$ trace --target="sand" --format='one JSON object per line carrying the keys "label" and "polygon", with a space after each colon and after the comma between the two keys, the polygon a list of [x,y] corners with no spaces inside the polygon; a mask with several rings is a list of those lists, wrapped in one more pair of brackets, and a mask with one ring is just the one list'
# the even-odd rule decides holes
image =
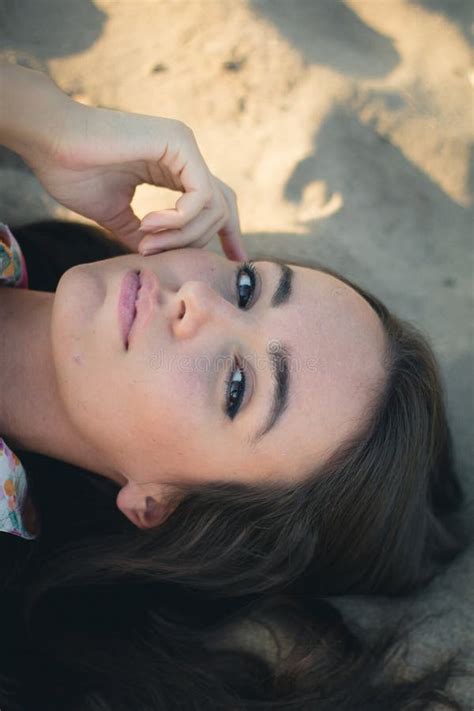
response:
{"label": "sand", "polygon": [[[371,289],[400,315],[417,323],[429,335],[443,368],[459,466],[468,500],[465,516],[474,535],[473,418],[473,353],[472,146],[474,72],[469,62],[472,37],[472,3],[464,0],[97,0],[0,0],[0,56],[49,72],[61,88],[84,103],[181,119],[191,126],[211,170],[237,191],[245,242],[251,257],[317,258]],[[352,618],[371,625],[409,609],[416,618],[443,611],[442,617],[421,622],[413,632],[412,660],[423,664],[461,647],[465,662],[474,663],[474,553],[472,547],[415,600],[346,600],[339,603]],[[0,216],[11,225],[50,215],[79,219],[46,196],[20,159],[0,148]],[[150,210],[173,206],[178,195],[146,186],[138,188],[133,204],[140,217]],[[474,707],[474,681],[458,680],[453,687],[469,709]],[[209,247],[221,250],[216,236]]]}

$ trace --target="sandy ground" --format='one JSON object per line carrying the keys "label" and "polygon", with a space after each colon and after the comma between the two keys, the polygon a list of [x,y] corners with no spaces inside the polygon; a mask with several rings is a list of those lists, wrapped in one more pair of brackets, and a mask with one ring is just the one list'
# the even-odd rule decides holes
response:
{"label": "sandy ground", "polygon": [[[460,469],[468,497],[467,519],[474,535],[473,418],[473,353],[472,146],[474,73],[468,62],[473,20],[470,0],[101,0],[0,0],[0,56],[49,72],[63,90],[85,103],[181,119],[191,126],[212,171],[233,186],[238,195],[242,227],[251,257],[317,258],[370,288],[401,316],[413,320],[429,334],[443,368]],[[354,618],[374,625],[408,609],[418,620],[428,613],[443,613],[440,618],[422,621],[413,632],[413,661],[423,663],[460,647],[474,667],[474,553],[472,548],[416,599],[398,602],[347,600],[340,604]],[[19,159],[0,148],[0,216],[11,224],[51,215],[77,217],[49,200]],[[137,190],[133,205],[140,216],[153,209],[173,206],[177,195],[146,186]],[[474,708],[474,683],[460,680],[453,686],[468,708]],[[216,237],[210,247],[220,250]]]}

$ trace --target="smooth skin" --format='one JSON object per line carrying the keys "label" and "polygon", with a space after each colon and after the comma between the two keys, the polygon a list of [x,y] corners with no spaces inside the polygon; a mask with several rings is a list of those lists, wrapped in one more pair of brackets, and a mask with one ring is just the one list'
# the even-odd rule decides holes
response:
{"label": "smooth skin", "polygon": [[[278,483],[296,481],[308,475],[330,455],[339,444],[363,426],[371,401],[384,382],[385,336],[377,315],[360,295],[338,279],[316,270],[295,266],[290,299],[276,308],[270,305],[282,270],[272,261],[256,261],[257,281],[253,296],[242,287],[249,282],[247,274],[240,271],[238,294],[235,270],[241,266],[211,251],[188,248],[146,257],[134,254],[73,267],[62,275],[55,294],[15,289],[1,290],[0,308],[3,336],[0,346],[0,431],[10,445],[43,453],[105,475],[120,484],[117,506],[139,527],[156,526],[169,515],[187,483],[226,481]],[[117,311],[119,293],[125,274],[131,270],[151,270],[157,279],[157,288],[148,294],[155,306],[149,325],[125,347],[119,327]],[[266,349],[279,343],[291,353],[288,403],[277,423],[255,444],[251,440],[267,417],[273,394],[272,366]],[[225,413],[226,379],[235,373],[232,356],[237,356],[246,376],[246,390],[240,410],[232,420]],[[238,302],[244,293],[246,305]]]}

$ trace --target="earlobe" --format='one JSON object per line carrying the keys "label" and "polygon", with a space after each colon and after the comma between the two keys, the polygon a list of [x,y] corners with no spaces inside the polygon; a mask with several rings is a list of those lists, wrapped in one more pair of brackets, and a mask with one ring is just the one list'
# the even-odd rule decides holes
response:
{"label": "earlobe", "polygon": [[172,501],[157,501],[154,497],[148,496],[145,501],[144,523],[144,527],[155,527],[164,523],[174,510],[177,507],[170,502]]}
{"label": "earlobe", "polygon": [[166,520],[177,506],[170,500],[156,492],[150,495],[146,495],[145,486],[141,486],[129,481],[120,491],[116,499],[117,506],[124,515],[136,526],[143,529],[156,527],[162,524]]}
{"label": "earlobe", "polygon": [[128,483],[121,488],[117,496],[116,503],[120,511],[137,527],[141,527],[140,520],[136,506],[137,502],[136,498],[133,494],[130,483]]}

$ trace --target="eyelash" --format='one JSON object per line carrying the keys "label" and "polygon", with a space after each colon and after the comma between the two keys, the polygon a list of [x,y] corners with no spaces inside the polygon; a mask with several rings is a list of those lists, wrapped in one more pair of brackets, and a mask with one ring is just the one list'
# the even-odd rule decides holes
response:
{"label": "eyelash", "polygon": [[[245,393],[246,376],[242,367],[235,361],[234,361],[229,378],[227,379],[225,388],[226,398],[226,413],[229,418],[233,420],[239,409]],[[236,269],[236,287],[238,295],[238,307],[246,309],[252,304],[255,291],[256,281],[256,268],[252,262],[245,262]],[[250,287],[250,298],[243,307],[241,306],[239,290],[239,279],[242,274],[247,274],[250,280],[250,285],[245,285]],[[232,388],[235,383],[239,383],[242,385],[236,389],[237,395],[237,399],[231,403],[231,392]],[[239,379],[233,380],[235,373],[239,373]]]}
{"label": "eyelash", "polygon": [[[236,281],[237,293],[239,293],[239,276],[243,273],[247,274],[250,279],[251,293],[251,297],[253,297],[255,292],[256,278],[257,270],[252,262],[244,262],[241,266],[237,268],[236,273]],[[248,308],[249,301],[245,303],[244,309]],[[240,301],[238,306],[241,307]]]}
{"label": "eyelash", "polygon": [[[241,402],[245,393],[245,387],[246,379],[244,371],[240,366],[235,367],[236,363],[235,363],[231,370],[230,376],[226,382],[226,414],[232,421],[239,410]],[[231,401],[231,389],[235,383],[241,383],[241,387],[237,389],[237,398],[235,401]],[[234,377],[237,372],[241,378],[234,381]]]}

